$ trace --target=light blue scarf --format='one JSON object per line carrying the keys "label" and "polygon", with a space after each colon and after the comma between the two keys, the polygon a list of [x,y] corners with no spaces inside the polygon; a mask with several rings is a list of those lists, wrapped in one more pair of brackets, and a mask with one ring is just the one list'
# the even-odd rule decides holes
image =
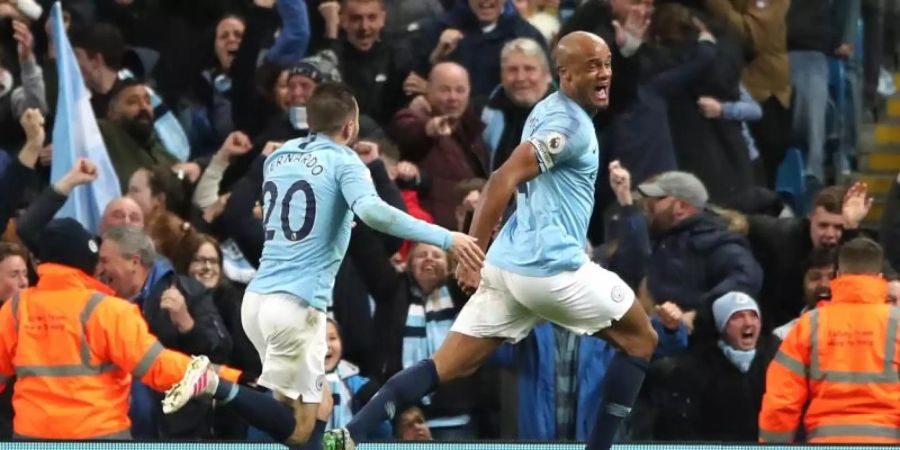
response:
{"label": "light blue scarf", "polygon": [[742,373],[747,373],[755,357],[756,349],[748,350],[739,350],[732,347],[720,339],[718,342],[718,346],[728,360]]}
{"label": "light blue scarf", "polygon": [[[448,334],[456,315],[452,299],[447,288],[443,286],[427,297],[422,303],[414,302],[409,305],[403,342],[402,355],[402,363],[404,369],[420,361],[431,357],[441,345]],[[412,288],[412,294],[420,298],[422,294],[418,287]]]}
{"label": "light blue scarf", "polygon": [[352,401],[353,393],[346,380],[354,376],[359,374],[359,369],[354,365],[348,362],[341,360],[333,371],[326,375],[326,379],[329,383],[332,393],[336,398],[332,413],[327,423],[326,428],[328,430],[345,427],[350,421],[353,415],[352,408]]}
{"label": "light blue scarf", "polygon": [[[422,303],[415,302],[410,304],[408,312],[402,350],[402,363],[404,369],[420,361],[431,357],[441,345],[449,333],[457,312],[449,292],[445,285],[431,293]],[[472,419],[467,415],[431,418],[427,423],[430,428],[454,427],[464,425]],[[410,292],[417,297],[422,299],[422,291],[417,287],[413,287]],[[431,395],[422,398],[422,405],[431,405]]]}

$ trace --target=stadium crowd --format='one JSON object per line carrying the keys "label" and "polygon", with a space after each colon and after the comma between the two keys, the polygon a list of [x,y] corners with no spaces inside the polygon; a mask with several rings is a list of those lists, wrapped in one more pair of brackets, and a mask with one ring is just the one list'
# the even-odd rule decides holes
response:
{"label": "stadium crowd", "polygon": [[[38,432],[55,424],[28,422],[27,415],[103,399],[106,394],[88,390],[64,396],[50,387],[28,391],[38,399],[17,402],[16,380],[50,373],[21,371],[8,336],[36,331],[19,325],[19,292],[60,282],[60,265],[73,268],[97,290],[132,302],[161,346],[241,370],[242,384],[251,387],[262,362],[241,327],[241,297],[260,260],[271,211],[263,211],[262,162],[281,143],[309,134],[305,103],[318,83],[340,80],[354,90],[361,112],[360,139],[352,147],[369,169],[380,197],[398,209],[453,230],[467,231],[484,182],[517,147],[531,107],[557,89],[551,49],[557,37],[582,29],[605,39],[614,55],[611,107],[594,118],[601,149],[595,208],[584,251],[630,284],[652,319],[660,341],[638,404],[621,432],[623,440],[757,441],[785,433],[776,425],[798,420],[776,405],[783,397],[762,399],[769,389],[797,390],[792,377],[811,328],[809,314],[830,302],[898,304],[900,292],[900,174],[892,185],[880,225],[863,228],[872,203],[865,184],[847,182],[856,165],[856,125],[880,114],[877,86],[880,67],[895,64],[900,5],[891,0],[63,0],[62,20],[93,109],[63,119],[60,106],[77,98],[56,60],[64,57],[48,0],[0,0],[0,81],[0,296],[5,303],[0,332],[0,438],[25,435],[16,422]],[[326,382],[332,398],[319,407],[330,428],[343,426],[389,377],[436,351],[466,298],[452,278],[454,263],[440,247],[390,238],[357,221],[335,284],[327,331]],[[397,415],[371,439],[430,440],[584,440],[595,422],[602,378],[615,350],[604,341],[549,324],[541,324],[521,343],[504,345],[476,375],[449,384]],[[158,373],[153,379],[131,354],[128,400],[132,439],[267,440],[265,435],[211,400],[195,400],[174,415],[161,413]],[[869,340],[894,378],[890,387],[846,391],[845,395],[887,395],[894,403],[860,403],[844,412],[893,426],[892,442],[900,442],[897,369],[896,316],[891,311],[887,341]],[[857,101],[841,139],[832,139],[828,125],[829,75],[833,63],[843,64]],[[61,119],[70,128],[95,120],[106,159],[62,156]],[[107,198],[93,225],[53,218],[77,193],[91,187],[94,196]],[[779,167],[791,147],[801,149],[804,195],[792,197],[776,191]],[[833,361],[826,373],[868,373],[873,363],[860,356]],[[856,332],[885,328],[876,316],[861,314]],[[826,418],[815,409],[817,423],[854,423]],[[814,324],[833,324],[823,310]]]}

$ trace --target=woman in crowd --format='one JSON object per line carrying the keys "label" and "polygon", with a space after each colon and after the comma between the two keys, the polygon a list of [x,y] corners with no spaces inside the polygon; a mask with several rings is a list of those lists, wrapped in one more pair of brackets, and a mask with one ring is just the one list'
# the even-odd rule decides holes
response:
{"label": "woman in crowd", "polygon": [[[181,233],[172,255],[172,261],[175,271],[180,274],[185,274],[200,282],[212,292],[213,300],[227,330],[230,334],[233,342],[232,353],[228,359],[228,365],[238,368],[248,373],[261,373],[261,360],[242,328],[240,312],[243,291],[237,288],[223,276],[223,261],[221,249],[217,241],[213,238],[188,227]],[[216,408],[214,422],[215,436],[220,439],[246,439],[247,426],[241,419],[226,408]]]}
{"label": "woman in crowd", "polygon": [[[397,372],[433,354],[448,335],[452,323],[466,299],[450,276],[451,264],[447,255],[441,248],[417,242],[409,251],[405,272],[396,272],[382,241],[375,232],[363,224],[356,223],[349,248],[349,253],[376,304],[374,322],[381,325],[375,329],[376,363],[372,365],[379,369],[373,376],[380,382],[384,382]],[[475,438],[475,425],[471,414],[475,401],[470,378],[442,385],[433,395],[422,399],[433,435],[439,440],[462,440]]]}
{"label": "woman in crowd", "polygon": [[221,248],[215,239],[188,226],[183,232],[171,257],[175,271],[180,274],[185,274],[197,280],[212,292],[213,299],[227,329],[231,334],[234,344],[229,364],[233,366],[252,373],[259,373],[261,369],[259,356],[245,335],[241,324],[240,311],[243,292],[237,288],[224,277],[222,272],[223,262]]}
{"label": "woman in crowd", "polygon": [[229,14],[219,20],[214,31],[213,56],[209,65],[201,71],[194,84],[190,101],[189,113],[190,117],[189,136],[192,152],[192,157],[205,156],[214,152],[218,145],[234,128],[230,93],[232,86],[230,71],[243,36],[246,27],[244,19],[234,14]]}
{"label": "woman in crowd", "polygon": [[188,193],[190,189],[188,177],[183,173],[176,173],[166,167],[155,166],[147,168],[142,168],[134,172],[129,181],[127,196],[135,201],[142,209],[145,223],[151,223],[155,217],[167,212],[186,220],[190,219],[191,209]]}

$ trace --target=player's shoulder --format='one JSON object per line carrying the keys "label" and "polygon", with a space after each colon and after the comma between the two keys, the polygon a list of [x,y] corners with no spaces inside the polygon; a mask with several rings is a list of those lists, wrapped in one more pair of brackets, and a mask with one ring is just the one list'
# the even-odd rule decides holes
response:
{"label": "player's shoulder", "polygon": [[531,120],[535,121],[536,128],[549,127],[566,131],[566,134],[573,135],[587,124],[583,120],[585,115],[578,105],[559,93],[555,93],[542,100],[540,104],[536,106],[532,115]]}

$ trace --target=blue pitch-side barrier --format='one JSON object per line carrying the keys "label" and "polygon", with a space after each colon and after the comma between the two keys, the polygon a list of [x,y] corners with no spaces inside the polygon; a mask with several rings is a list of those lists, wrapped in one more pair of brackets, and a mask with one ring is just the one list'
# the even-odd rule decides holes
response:
{"label": "blue pitch-side barrier", "polygon": [[[230,450],[283,450],[287,448],[277,444],[231,443],[227,442],[189,443],[91,442],[20,442],[0,442],[0,449],[5,450],[211,450],[215,449]],[[463,443],[432,442],[428,443],[365,443],[358,446],[358,450],[584,450],[584,444],[570,443],[537,442],[533,443],[513,442],[479,442]],[[762,447],[771,450],[896,450],[896,447],[886,446],[840,445],[764,445],[747,443],[741,444],[714,444],[660,443],[658,444],[629,444],[615,445],[612,450],[755,450]]]}

